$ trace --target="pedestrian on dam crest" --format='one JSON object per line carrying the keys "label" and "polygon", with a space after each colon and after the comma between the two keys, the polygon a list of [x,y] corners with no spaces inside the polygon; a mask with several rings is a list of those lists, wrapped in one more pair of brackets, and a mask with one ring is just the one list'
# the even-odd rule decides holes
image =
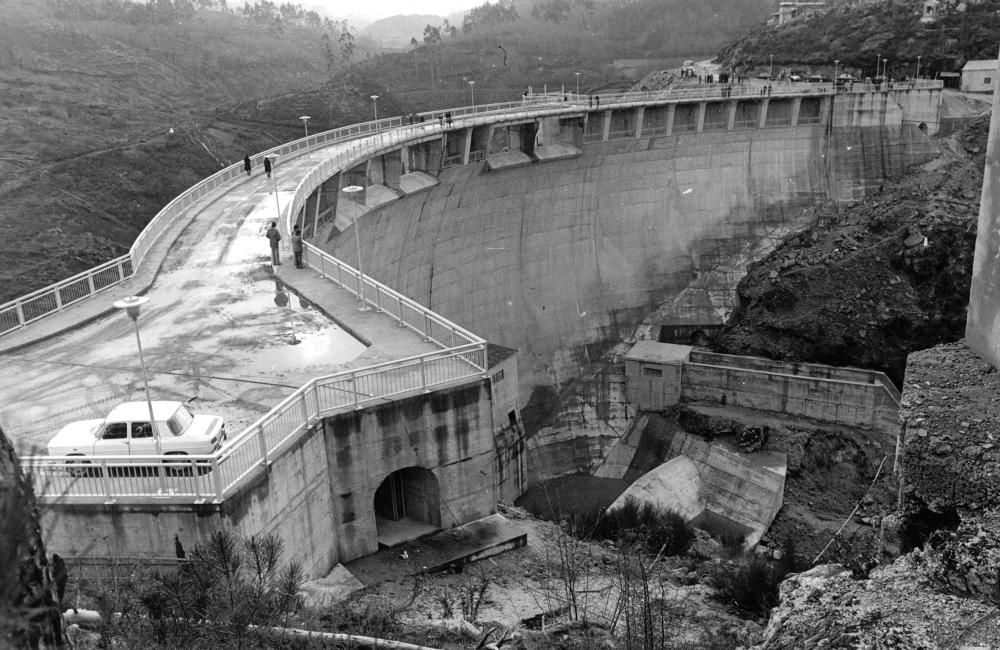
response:
{"label": "pedestrian on dam crest", "polygon": [[264,157],[263,162],[264,170],[268,179],[271,177],[271,173],[272,165],[271,161],[268,157]]}
{"label": "pedestrian on dam crest", "polygon": [[302,261],[303,245],[300,226],[296,225],[294,228],[291,240],[292,242],[292,250],[294,255],[295,265],[296,268],[305,268]]}
{"label": "pedestrian on dam crest", "polygon": [[251,173],[251,161],[249,156],[245,154],[244,161],[244,170],[249,177]]}
{"label": "pedestrian on dam crest", "polygon": [[280,231],[278,231],[276,222],[272,221],[268,230],[266,231],[265,236],[269,239],[272,265],[275,266],[280,265],[280,259],[278,246],[281,239]]}

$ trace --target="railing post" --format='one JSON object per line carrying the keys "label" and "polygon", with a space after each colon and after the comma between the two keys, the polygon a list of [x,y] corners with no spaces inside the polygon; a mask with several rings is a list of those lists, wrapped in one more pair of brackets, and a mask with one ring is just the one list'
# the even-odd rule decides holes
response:
{"label": "railing post", "polygon": [[425,358],[421,355],[420,361],[421,386],[424,393],[428,392],[427,384]]}
{"label": "railing post", "polygon": [[109,474],[106,460],[102,459],[100,467],[102,488],[104,492],[106,499],[110,501],[114,500],[114,496],[112,494],[111,487],[109,481]]}
{"label": "railing post", "polygon": [[379,285],[375,285],[375,298],[376,310],[378,313],[382,313],[381,300],[381,293]]}
{"label": "railing post", "polygon": [[[94,294],[96,291],[93,276],[92,274],[88,274],[87,278],[88,282],[89,290],[90,294]],[[120,268],[120,262],[119,265]]]}
{"label": "railing post", "polygon": [[307,402],[307,390],[304,390],[301,395],[300,400],[301,415],[303,420],[304,426],[308,427],[311,418],[309,412]]}
{"label": "railing post", "polygon": [[221,469],[218,461],[218,457],[214,456],[212,459],[212,467],[211,471],[213,476],[213,484],[215,492],[215,498],[217,502],[223,502],[223,489],[221,473]]}
{"label": "railing post", "polygon": [[397,296],[398,312],[398,321],[397,325],[400,327],[403,327],[405,323],[403,316],[403,305],[401,296]]}
{"label": "railing post", "polygon": [[360,408],[359,403],[359,392],[357,388],[357,384],[356,373],[352,372],[350,378],[350,383],[353,396],[354,409]]}
{"label": "railing post", "polygon": [[431,326],[430,322],[430,318],[426,311],[424,314],[424,341],[429,341],[431,337],[430,334]]}
{"label": "railing post", "polygon": [[264,433],[264,428],[262,424],[258,429],[257,435],[258,439],[261,459],[260,465],[267,465],[268,461],[268,452],[266,439]]}
{"label": "railing post", "polygon": [[19,325],[23,327],[25,324],[25,317],[22,303],[18,302],[16,305],[16,312],[18,317]]}

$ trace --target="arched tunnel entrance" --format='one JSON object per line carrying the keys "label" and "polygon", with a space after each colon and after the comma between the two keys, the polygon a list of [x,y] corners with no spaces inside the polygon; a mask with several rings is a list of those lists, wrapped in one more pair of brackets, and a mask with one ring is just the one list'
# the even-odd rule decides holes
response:
{"label": "arched tunnel entrance", "polygon": [[408,467],[392,473],[385,478],[377,489],[374,496],[374,508],[379,548],[394,546],[438,530],[441,524],[440,509],[440,490],[437,478],[431,471],[420,467]]}

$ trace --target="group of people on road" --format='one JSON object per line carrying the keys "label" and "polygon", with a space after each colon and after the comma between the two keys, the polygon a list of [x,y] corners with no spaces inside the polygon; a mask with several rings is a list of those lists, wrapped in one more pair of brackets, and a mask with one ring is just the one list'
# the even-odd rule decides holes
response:
{"label": "group of people on road", "polygon": [[[282,238],[276,222],[272,221],[269,227],[265,233],[265,237],[269,240],[272,266],[277,266],[281,265],[279,248],[279,243]],[[293,232],[291,237],[292,249],[296,268],[304,268],[302,257],[303,251],[303,241],[300,225],[294,225]]]}
{"label": "group of people on road", "polygon": [[[267,178],[271,178],[272,166],[272,160],[267,157],[263,157],[263,166]],[[251,175],[252,165],[249,155],[245,155],[243,162],[244,162],[244,170],[248,177]]]}
{"label": "group of people on road", "polygon": [[[269,241],[272,267],[281,265],[279,248],[279,244],[282,238],[276,222],[272,221],[264,235]],[[303,248],[303,243],[300,225],[295,225],[293,231],[291,239],[292,249],[296,268],[305,268],[302,260]],[[271,177],[273,163],[269,157],[263,157],[263,166],[267,179]],[[244,158],[244,170],[249,178],[253,166],[250,158],[248,154]]]}

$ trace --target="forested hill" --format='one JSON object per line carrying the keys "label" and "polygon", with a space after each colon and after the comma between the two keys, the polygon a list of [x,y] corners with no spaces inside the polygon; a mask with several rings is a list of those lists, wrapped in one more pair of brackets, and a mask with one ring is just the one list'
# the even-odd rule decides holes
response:
{"label": "forested hill", "polygon": [[941,72],[958,72],[967,60],[994,59],[997,53],[997,35],[1000,31],[1000,0],[983,0],[978,3],[941,2],[940,14],[934,22],[920,22],[923,3],[912,0],[836,6],[830,10],[797,20],[782,26],[762,26],[721,49],[719,59],[724,65],[747,69],[768,65],[773,54],[775,67],[832,66],[837,59],[842,69],[855,70],[866,76],[876,76],[875,69],[879,62],[889,61],[887,75],[898,78],[916,75],[919,56],[920,75],[932,77]]}
{"label": "forested hill", "polygon": [[421,32],[410,35],[410,51],[384,55],[363,61],[363,70],[400,98],[420,108],[468,102],[472,99],[467,83],[474,80],[477,100],[494,101],[516,99],[526,86],[555,88],[575,86],[576,72],[580,72],[584,87],[593,88],[622,76],[611,64],[614,59],[645,59],[666,64],[697,56],[710,56],[729,41],[764,21],[774,10],[774,0],[501,0],[482,4],[465,14],[461,23],[426,24]]}

